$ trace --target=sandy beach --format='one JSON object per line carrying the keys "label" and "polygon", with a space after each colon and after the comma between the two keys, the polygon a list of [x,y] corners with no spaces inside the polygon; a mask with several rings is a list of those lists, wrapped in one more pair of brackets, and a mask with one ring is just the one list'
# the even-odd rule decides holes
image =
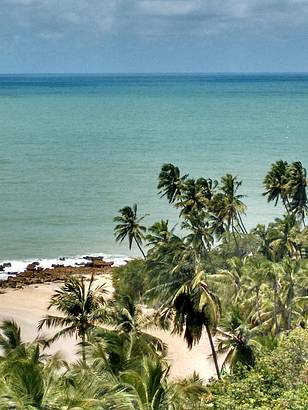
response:
{"label": "sandy beach", "polygon": [[[52,282],[48,283],[30,285],[21,289],[13,289],[7,288],[0,295],[0,320],[9,319],[15,320],[21,328],[22,332],[22,336],[25,341],[31,341],[38,335],[37,330],[38,321],[46,314],[49,301],[54,291],[60,287],[61,283]],[[172,377],[181,377],[190,376],[195,370],[205,380],[215,375],[214,365],[210,357],[210,348],[205,335],[198,345],[189,350],[181,337],[172,335],[169,333],[155,328],[152,333],[161,338],[168,346],[168,355],[171,365],[170,373]],[[74,360],[76,352],[76,339],[68,338],[62,338],[51,346],[50,351],[52,353],[59,351],[68,360]],[[103,275],[96,278],[97,284],[106,283],[108,290],[112,292],[111,276],[107,275]],[[44,331],[40,334],[52,334],[53,331]]]}

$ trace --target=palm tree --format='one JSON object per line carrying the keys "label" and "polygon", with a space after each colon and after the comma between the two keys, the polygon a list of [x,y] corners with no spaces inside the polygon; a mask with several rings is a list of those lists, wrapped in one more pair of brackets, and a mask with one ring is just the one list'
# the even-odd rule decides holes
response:
{"label": "palm tree", "polygon": [[288,180],[288,176],[289,166],[286,161],[279,160],[271,165],[271,169],[270,170],[265,177],[263,182],[265,189],[263,195],[267,197],[268,202],[274,201],[276,207],[281,198],[287,212],[289,212],[289,192],[287,184]]}
{"label": "palm tree", "polygon": [[252,231],[252,233],[256,235],[258,237],[259,243],[259,252],[263,255],[268,259],[271,260],[273,256],[272,253],[270,246],[271,242],[271,238],[269,237],[269,233],[267,228],[262,224],[258,224]]}
{"label": "palm tree", "polygon": [[197,266],[192,279],[182,284],[175,293],[171,301],[171,307],[176,311],[173,320],[174,326],[173,333],[183,334],[189,348],[191,349],[194,344],[198,343],[202,335],[203,327],[205,327],[211,349],[217,376],[220,380],[220,372],[212,335],[216,330],[220,316],[220,302],[216,294],[210,288],[207,283],[205,272]]}
{"label": "palm tree", "polygon": [[15,321],[10,320],[6,320],[1,323],[0,329],[1,332],[0,337],[0,347],[4,355],[1,359],[8,357],[12,352],[16,352],[16,350],[24,352],[24,345],[21,339],[21,332],[20,328]]}
{"label": "palm tree", "polygon": [[252,337],[252,333],[243,319],[239,306],[232,306],[230,311],[226,318],[223,319],[218,329],[220,336],[218,339],[218,344],[217,348],[218,352],[226,354],[222,367],[230,366],[231,371],[235,370],[236,365],[240,364],[251,368],[254,365],[255,357],[253,349],[253,345],[250,341]]}
{"label": "palm tree", "polygon": [[57,332],[49,342],[53,342],[63,336],[75,336],[81,339],[82,357],[84,364],[86,361],[85,346],[91,330],[95,328],[99,322],[103,320],[105,313],[104,304],[105,306],[105,295],[107,292],[105,284],[98,286],[93,289],[94,277],[93,274],[87,287],[85,277],[77,278],[73,277],[69,278],[61,288],[55,292],[51,299],[48,310],[54,307],[58,310],[61,316],[50,315],[46,315],[39,323],[38,329],[41,330],[44,325],[48,328],[55,327],[63,328]]}
{"label": "palm tree", "polygon": [[281,218],[276,218],[274,223],[269,224],[268,234],[270,241],[270,249],[273,256],[274,260],[278,261],[283,259],[284,256],[296,257],[300,257],[300,252],[298,244],[298,237],[300,230],[294,215],[289,214]]}
{"label": "palm tree", "polygon": [[163,165],[160,172],[158,185],[157,187],[161,196],[161,197],[166,196],[169,202],[169,203],[173,203],[180,197],[183,188],[183,184],[187,177],[187,175],[181,176],[179,168],[170,163]]}
{"label": "palm tree", "polygon": [[307,185],[307,173],[301,162],[298,161],[293,163],[289,166],[288,176],[287,187],[290,197],[290,209],[293,214],[298,216],[301,222],[304,224],[305,215],[306,215],[308,208],[307,191],[306,193]]}
{"label": "palm tree", "polygon": [[169,222],[168,220],[163,220],[163,219],[158,222],[154,223],[148,230],[149,234],[146,236],[148,246],[158,247],[161,245],[169,242],[173,234],[174,229],[173,227],[170,231],[168,226]]}
{"label": "palm tree", "polygon": [[155,326],[155,315],[151,312],[146,312],[144,308],[140,305],[128,295],[119,295],[116,301],[112,301],[112,307],[110,315],[112,324],[118,334],[124,334],[128,336],[129,340],[129,344],[127,348],[127,360],[142,353],[142,355],[150,354],[151,355],[155,354],[164,355],[166,354],[166,347],[160,339],[148,333],[147,330]]}
{"label": "palm tree", "polygon": [[237,193],[243,181],[238,181],[236,176],[232,176],[231,174],[227,174],[221,178],[221,192],[217,193],[212,199],[210,207],[210,211],[216,216],[217,220],[224,223],[226,232],[231,232],[237,244],[236,234],[247,233],[246,229],[243,223],[241,215],[245,214],[246,206],[242,201],[243,195]]}
{"label": "palm tree", "polygon": [[211,200],[214,194],[214,191],[217,185],[217,181],[212,181],[211,179],[199,178],[197,180],[193,179],[186,179],[182,189],[181,196],[176,206],[182,208],[180,215],[188,215],[193,212],[197,212],[201,211],[205,209],[209,206]]}
{"label": "palm tree", "polygon": [[169,369],[166,365],[165,367],[162,362],[157,359],[144,358],[139,369],[137,370],[132,370],[124,372],[120,375],[120,380],[124,387],[126,387],[127,392],[131,393],[136,404],[136,408],[139,410],[165,410],[171,408],[172,402],[172,396],[169,391],[168,380],[167,378]]}
{"label": "palm tree", "polygon": [[137,245],[144,258],[147,258],[141,247],[143,240],[145,239],[144,234],[146,231],[146,227],[139,224],[144,219],[146,215],[139,218],[137,216],[137,204],[134,204],[132,208],[127,206],[119,210],[120,216],[116,216],[113,221],[119,223],[114,227],[114,232],[116,236],[116,241],[121,242],[127,237],[129,242],[129,248],[131,251],[133,240]]}
{"label": "palm tree", "polygon": [[2,347],[5,351],[6,355],[1,364],[0,403],[1,408],[12,409],[32,409],[46,410],[51,408],[56,410],[61,408],[58,404],[58,400],[60,392],[58,381],[61,376],[59,370],[64,362],[56,355],[49,357],[42,354],[39,340],[32,343],[25,343],[20,338],[20,330],[14,322],[7,321],[1,326],[4,334],[2,341]]}
{"label": "palm tree", "polygon": [[211,228],[204,212],[199,212],[193,211],[185,217],[185,219],[182,224],[182,228],[190,232],[185,236],[185,240],[188,246],[192,247],[198,256],[199,257],[204,257],[208,251],[209,252],[214,241]]}
{"label": "palm tree", "polygon": [[266,285],[266,278],[271,265],[268,261],[261,259],[257,258],[255,259],[249,260],[244,269],[244,273],[242,293],[243,301],[243,306],[247,305],[250,312],[247,317],[253,325],[261,325],[262,323],[261,313],[262,309],[262,290]]}

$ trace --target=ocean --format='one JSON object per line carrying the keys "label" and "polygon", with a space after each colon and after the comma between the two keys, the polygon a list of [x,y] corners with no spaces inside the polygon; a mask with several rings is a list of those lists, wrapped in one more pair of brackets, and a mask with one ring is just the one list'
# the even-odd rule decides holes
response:
{"label": "ocean", "polygon": [[199,176],[217,178],[227,173],[236,174],[243,182],[241,193],[245,194],[248,210],[245,220],[249,228],[258,223],[266,223],[278,216],[280,212],[262,196],[262,180],[271,163],[279,159],[291,161],[300,160],[307,166],[308,136],[308,74],[266,74],[258,75],[34,75],[0,75],[0,188],[1,192],[0,213],[0,261],[23,261],[92,254],[105,254],[111,257],[137,254],[138,250],[128,251],[125,243],[122,247],[115,243],[113,233],[113,218],[121,207],[137,202],[140,214],[149,213],[144,222],[148,225],[161,218],[169,218],[172,224],[177,222],[177,213],[156,192],[157,179],[162,163],[169,162],[178,165],[183,172],[195,177]]}

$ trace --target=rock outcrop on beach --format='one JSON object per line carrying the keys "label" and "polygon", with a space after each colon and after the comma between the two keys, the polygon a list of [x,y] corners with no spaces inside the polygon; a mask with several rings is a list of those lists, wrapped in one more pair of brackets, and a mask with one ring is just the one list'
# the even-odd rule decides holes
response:
{"label": "rock outcrop on beach", "polygon": [[35,261],[28,265],[25,271],[12,276],[9,276],[7,280],[0,281],[0,288],[22,288],[29,285],[53,282],[63,282],[69,275],[89,275],[93,274],[98,275],[109,273],[112,266],[112,262],[106,262],[103,257],[85,257],[85,264],[78,266],[65,266],[61,264],[55,264],[50,268],[45,269],[40,266],[39,262]]}

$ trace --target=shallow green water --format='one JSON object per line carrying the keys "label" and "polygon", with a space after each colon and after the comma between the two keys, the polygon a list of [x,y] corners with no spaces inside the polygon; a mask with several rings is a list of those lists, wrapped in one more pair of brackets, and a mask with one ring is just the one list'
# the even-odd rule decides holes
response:
{"label": "shallow green water", "polygon": [[175,213],[164,201],[159,199],[156,190],[157,176],[162,162],[173,162],[193,176],[218,177],[228,172],[237,174],[243,181],[242,192],[247,195],[248,212],[246,220],[250,227],[257,222],[266,222],[277,215],[277,211],[262,197],[262,179],[271,162],[281,158],[288,160],[301,160],[307,167],[308,131],[308,76],[280,75],[261,76],[124,76],[0,77],[0,176],[1,180],[0,229],[0,259],[49,258],[64,255],[74,255],[92,253],[127,253],[126,247],[120,247],[114,244],[112,218],[120,207],[137,202],[141,212],[150,213],[148,224],[161,217],[169,217],[176,223]]}

